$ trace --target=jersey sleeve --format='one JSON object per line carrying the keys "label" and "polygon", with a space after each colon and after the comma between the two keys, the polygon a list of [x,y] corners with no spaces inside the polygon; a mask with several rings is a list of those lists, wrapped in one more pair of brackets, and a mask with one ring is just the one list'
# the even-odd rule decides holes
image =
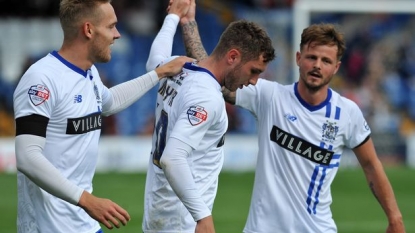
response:
{"label": "jersey sleeve", "polygon": [[45,74],[31,72],[25,74],[21,79],[14,93],[13,99],[14,104],[15,120],[17,118],[34,114],[43,116],[50,119],[51,114],[55,104],[57,96],[56,97],[57,92],[56,88],[50,80]]}
{"label": "jersey sleeve", "polygon": [[55,167],[46,159],[42,153],[46,139],[43,137],[39,137],[32,135],[20,135],[15,137],[16,163],[17,170],[24,174],[40,187],[51,194],[75,205],[77,205],[84,190],[73,183],[61,174],[59,170]]}
{"label": "jersey sleeve", "polygon": [[347,140],[345,144],[347,147],[352,149],[358,146],[370,135],[371,131],[369,126],[364,117],[362,112],[359,108],[354,102],[350,101],[351,102],[350,117],[350,126],[348,131]]}
{"label": "jersey sleeve", "polygon": [[260,78],[256,85],[250,85],[241,89],[237,89],[236,94],[236,98],[235,105],[239,106],[248,110],[257,118],[259,110],[261,108],[261,104],[267,104],[272,96],[272,91],[273,93],[271,82],[267,80]]}
{"label": "jersey sleeve", "polygon": [[185,94],[185,98],[182,102],[177,122],[175,124],[170,136],[185,142],[193,148],[195,149],[200,143],[202,139],[213,123],[215,124],[222,111],[226,111],[224,107],[223,99],[221,99],[203,92],[193,92]]}

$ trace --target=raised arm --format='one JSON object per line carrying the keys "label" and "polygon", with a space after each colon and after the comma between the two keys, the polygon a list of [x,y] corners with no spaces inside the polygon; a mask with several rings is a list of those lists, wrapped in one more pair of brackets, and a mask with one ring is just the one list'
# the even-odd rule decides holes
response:
{"label": "raised arm", "polygon": [[180,19],[180,24],[182,28],[182,33],[186,51],[187,56],[194,58],[200,61],[201,60],[205,59],[208,55],[202,43],[199,32],[196,20],[195,21],[196,5],[195,0],[190,0],[190,7],[186,15]]}
{"label": "raised arm", "polygon": [[172,56],[172,51],[174,35],[175,35],[180,18],[185,16],[188,11],[190,4],[190,0],[177,0],[175,1],[171,1],[169,6],[167,10],[168,15],[166,16],[162,26],[160,30],[156,36],[153,42],[150,50],[149,57],[146,64],[147,71],[153,70],[164,61]]}
{"label": "raised arm", "polygon": [[180,17],[183,17],[188,11],[190,4],[190,0],[176,0],[178,1],[171,2],[168,10],[168,14],[165,18],[163,25],[152,44],[146,66],[148,73],[131,80],[117,85],[109,89],[109,98],[104,102],[102,115],[107,116],[111,115],[125,109],[136,101],[158,83],[158,81],[162,78],[175,75],[181,72],[183,65],[187,62],[194,62],[193,58],[182,56],[176,57],[172,57],[172,49],[174,37]]}

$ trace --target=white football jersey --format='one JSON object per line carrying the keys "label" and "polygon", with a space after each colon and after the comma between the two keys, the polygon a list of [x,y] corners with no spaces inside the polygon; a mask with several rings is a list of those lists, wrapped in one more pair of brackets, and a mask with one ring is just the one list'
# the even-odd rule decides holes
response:
{"label": "white football jersey", "polygon": [[223,137],[227,129],[228,121],[224,102],[219,84],[213,75],[207,70],[190,63],[186,63],[181,74],[174,77],[164,79],[159,83],[157,98],[155,131],[153,135],[153,143],[146,180],[143,225],[144,233],[156,232],[171,233],[194,233],[196,223],[192,216],[172,189],[159,165],[160,159],[167,141],[171,138],[176,138],[194,148],[187,160],[191,170],[196,187],[207,206],[212,209],[218,186],[218,176],[223,164],[224,157],[223,146]]}
{"label": "white football jersey", "polygon": [[364,142],[371,133],[361,111],[355,103],[341,96],[329,88],[327,99],[318,106],[310,106],[300,97],[297,91],[297,83],[289,85],[282,85],[276,82],[259,79],[257,85],[237,90],[236,104],[251,111],[256,117],[258,122],[258,144],[259,148],[255,176],[255,181],[248,219],[244,229],[244,233],[262,233],[281,232],[288,233],[311,232],[315,233],[320,232],[328,233],[337,232],[337,228],[333,220],[330,207],[332,200],[330,186],[338,170],[344,148],[355,148]]}
{"label": "white football jersey", "polygon": [[[101,113],[102,106],[108,99],[108,90],[101,81],[97,69],[93,65],[90,70],[84,71],[65,60],[55,50],[32,65],[22,77],[14,93],[14,100],[15,118],[36,114],[49,118],[46,133],[46,141],[43,154],[65,177],[78,186],[92,193],[92,181],[96,166],[98,151],[98,144],[101,128]],[[36,232],[49,233],[63,232],[86,233],[96,233],[100,228],[98,222],[93,219],[81,208],[71,204],[50,194],[43,190],[26,177],[23,173],[18,172],[18,217],[17,222],[18,232],[32,233]]]}

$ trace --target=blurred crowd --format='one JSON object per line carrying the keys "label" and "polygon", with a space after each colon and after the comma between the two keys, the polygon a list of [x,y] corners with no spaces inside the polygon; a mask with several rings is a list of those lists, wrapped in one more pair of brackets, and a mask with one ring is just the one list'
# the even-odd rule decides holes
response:
{"label": "blurred crowd", "polygon": [[[393,142],[400,147],[404,138],[415,131],[415,39],[413,41],[415,16],[408,14],[384,14],[321,13],[312,15],[311,22],[330,22],[339,24],[346,37],[347,49],[342,61],[342,66],[332,83],[332,88],[356,102],[363,111],[375,135],[382,137],[385,143]],[[263,77],[283,83],[288,83],[298,78],[292,76],[292,63],[283,61],[292,61],[292,8],[293,0],[245,0],[241,1],[231,0],[222,1],[216,0],[199,0],[197,18],[201,32],[202,39],[208,52],[212,50],[225,26],[234,19],[248,15],[254,15],[254,12],[285,15],[285,29],[283,30],[267,25],[270,34],[276,33],[275,41],[278,60],[272,63]],[[165,15],[165,10],[168,1],[118,0],[112,2],[117,12],[119,22],[118,27],[128,48],[122,53],[113,53],[112,62],[98,65],[104,81],[110,86],[144,73],[146,60],[152,41],[160,26]],[[103,134],[112,135],[143,135],[152,133],[156,89],[153,89],[132,106],[120,113],[104,120]],[[58,1],[46,0],[27,1],[12,3],[0,9],[0,18],[15,17],[27,18],[34,17],[53,17],[57,15]],[[12,101],[12,93],[19,77],[16,77],[16,82],[6,82],[0,76],[0,136],[14,136]],[[227,104],[229,120],[229,133],[256,133],[255,119],[246,111]],[[180,29],[175,38],[173,54],[185,54]],[[35,60],[40,57],[28,56],[27,60],[22,68],[22,73]],[[398,148],[401,152],[404,148]]]}

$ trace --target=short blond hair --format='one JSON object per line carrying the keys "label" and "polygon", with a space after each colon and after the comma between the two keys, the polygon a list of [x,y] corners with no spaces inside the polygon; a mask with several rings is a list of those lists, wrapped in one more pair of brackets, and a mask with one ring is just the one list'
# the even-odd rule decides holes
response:
{"label": "short blond hair", "polygon": [[61,0],[60,4],[59,13],[59,17],[61,25],[64,35],[65,39],[70,39],[75,38],[79,27],[86,18],[98,20],[101,12],[97,11],[99,5],[107,3],[111,3],[111,0]]}

